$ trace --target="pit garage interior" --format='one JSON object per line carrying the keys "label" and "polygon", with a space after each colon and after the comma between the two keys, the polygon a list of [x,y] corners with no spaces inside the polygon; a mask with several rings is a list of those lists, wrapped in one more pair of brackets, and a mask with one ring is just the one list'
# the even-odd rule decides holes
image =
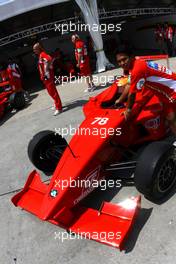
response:
{"label": "pit garage interior", "polygon": [[[93,264],[97,263],[120,264],[175,264],[176,254],[176,241],[175,237],[176,229],[176,218],[175,207],[176,199],[175,192],[162,204],[155,204],[142,196],[142,209],[131,233],[125,251],[120,252],[116,249],[90,240],[69,238],[62,241],[58,238],[64,230],[47,222],[40,221],[35,216],[17,208],[11,203],[11,199],[24,185],[29,174],[34,168],[28,158],[27,149],[28,143],[37,132],[44,130],[54,130],[60,128],[66,129],[70,126],[77,128],[84,118],[82,107],[89,100],[89,96],[95,96],[108,86],[99,86],[91,95],[84,93],[84,83],[69,83],[57,86],[63,105],[67,109],[60,115],[54,117],[51,110],[52,102],[39,79],[37,67],[37,60],[32,51],[32,45],[39,40],[51,55],[58,47],[74,62],[74,49],[70,39],[73,32],[67,32],[63,35],[54,30],[56,23],[64,23],[70,21],[74,23],[84,23],[84,16],[76,1],[56,1],[48,0],[38,1],[32,0],[28,1],[16,0],[0,0],[0,62],[6,61],[10,57],[14,58],[21,68],[23,74],[24,88],[29,91],[32,99],[23,110],[6,114],[0,121],[0,140],[1,144],[0,159],[1,178],[0,191],[0,264],[10,263],[15,264]],[[95,51],[91,62],[95,77],[122,75],[122,70],[118,68],[114,56],[115,49],[122,43],[126,43],[133,48],[135,55],[158,55],[160,51],[155,40],[154,32],[156,24],[167,22],[176,27],[176,1],[136,0],[121,1],[111,0],[97,0],[100,23],[112,24],[122,23],[122,32],[111,32],[102,35],[105,54],[108,59],[117,68],[111,70],[107,68],[104,72],[97,73]],[[136,188],[130,183],[126,183],[121,190],[113,189],[104,192],[98,189],[87,202],[94,208],[101,203],[102,199],[116,203],[129,197],[138,195]],[[174,56],[168,60],[172,70],[176,70],[176,60]],[[86,41],[90,36],[89,32],[79,32],[81,37]],[[40,171],[43,181],[48,182],[49,176]],[[71,135],[66,135],[67,142],[71,139]],[[176,33],[174,39],[174,47],[176,44]],[[166,60],[160,61],[165,64]]]}
{"label": "pit garage interior", "polygon": [[[0,61],[6,61],[8,57],[13,57],[18,62],[25,77],[26,83],[26,89],[30,89],[30,85],[28,80],[33,80],[38,81],[37,74],[37,60],[32,51],[32,45],[39,40],[51,55],[59,47],[75,64],[74,57],[74,49],[70,39],[73,32],[64,32],[64,34],[54,30],[56,24],[68,22],[77,23],[84,23],[84,16],[75,0],[68,1],[50,1],[55,4],[50,5],[46,3],[41,2],[37,5],[42,7],[35,9],[35,3],[28,6],[20,7],[19,10],[12,6],[14,2],[10,2],[3,6],[3,0],[1,4],[2,13],[1,20],[0,45]],[[155,40],[154,32],[156,24],[168,22],[174,26],[175,22],[175,16],[174,1],[161,1],[158,7],[158,1],[105,1],[98,1],[99,18],[100,24],[106,24],[110,23],[115,24],[121,23],[123,29],[119,32],[108,32],[102,35],[105,53],[109,60],[115,65],[114,52],[120,44],[125,43],[131,46],[136,55],[155,54],[159,53],[158,45]],[[86,41],[91,37],[87,30],[86,32],[79,32],[80,36]],[[94,52],[92,64],[93,70],[96,71],[96,56]],[[9,15],[11,10],[15,12],[13,16]],[[25,12],[25,8],[31,11]],[[157,7],[158,11],[154,11]],[[175,44],[175,36],[174,41]]]}

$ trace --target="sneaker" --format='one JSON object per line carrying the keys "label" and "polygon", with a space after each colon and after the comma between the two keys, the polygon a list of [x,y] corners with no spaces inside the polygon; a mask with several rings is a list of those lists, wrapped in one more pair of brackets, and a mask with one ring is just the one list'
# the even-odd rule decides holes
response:
{"label": "sneaker", "polygon": [[26,90],[24,93],[24,97],[26,102],[30,101],[30,96],[28,92]]}
{"label": "sneaker", "polygon": [[55,116],[56,116],[61,113],[62,113],[62,110],[55,110],[54,115]]}
{"label": "sneaker", "polygon": [[92,92],[92,87],[89,87],[85,89],[84,92]]}
{"label": "sneaker", "polygon": [[85,93],[89,91],[90,88],[86,88],[84,91]]}
{"label": "sneaker", "polygon": [[17,109],[12,109],[11,113],[17,113]]}
{"label": "sneaker", "polygon": [[68,110],[68,106],[63,106],[62,109],[62,111],[64,111]]}
{"label": "sneaker", "polygon": [[94,85],[90,88],[90,92],[93,92],[96,88],[96,86]]}
{"label": "sneaker", "polygon": [[54,105],[49,109],[54,110],[55,110],[55,106]]}

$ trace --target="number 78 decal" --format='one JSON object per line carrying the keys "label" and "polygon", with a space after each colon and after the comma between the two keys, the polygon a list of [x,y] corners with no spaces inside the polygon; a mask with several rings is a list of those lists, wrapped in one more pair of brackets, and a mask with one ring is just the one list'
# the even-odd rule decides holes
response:
{"label": "number 78 decal", "polygon": [[102,125],[103,125],[107,123],[109,119],[110,118],[107,118],[95,117],[93,122],[91,124],[99,123],[97,124]]}

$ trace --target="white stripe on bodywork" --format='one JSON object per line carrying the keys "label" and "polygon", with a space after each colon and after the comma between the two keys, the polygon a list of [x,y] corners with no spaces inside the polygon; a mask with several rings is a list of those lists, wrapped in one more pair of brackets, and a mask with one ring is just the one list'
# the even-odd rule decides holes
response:
{"label": "white stripe on bodywork", "polygon": [[169,79],[155,76],[149,76],[151,77],[147,77],[146,80],[146,81],[158,83],[168,87],[171,89],[173,89],[176,93],[176,80]]}

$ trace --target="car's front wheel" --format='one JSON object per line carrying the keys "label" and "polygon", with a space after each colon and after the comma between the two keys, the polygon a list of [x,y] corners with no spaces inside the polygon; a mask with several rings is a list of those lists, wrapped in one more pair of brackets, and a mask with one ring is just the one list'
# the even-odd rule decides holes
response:
{"label": "car's front wheel", "polygon": [[134,176],[135,185],[138,190],[148,198],[153,201],[158,201],[163,199],[172,191],[176,184],[176,150],[174,146],[170,143],[164,142],[153,142],[147,146],[141,154],[138,160]]}
{"label": "car's front wheel", "polygon": [[47,173],[52,173],[55,169],[64,151],[67,146],[67,141],[60,135],[52,131],[46,130],[47,131],[42,131],[36,134],[29,143],[28,146],[28,155],[30,160],[36,168],[43,171]]}

